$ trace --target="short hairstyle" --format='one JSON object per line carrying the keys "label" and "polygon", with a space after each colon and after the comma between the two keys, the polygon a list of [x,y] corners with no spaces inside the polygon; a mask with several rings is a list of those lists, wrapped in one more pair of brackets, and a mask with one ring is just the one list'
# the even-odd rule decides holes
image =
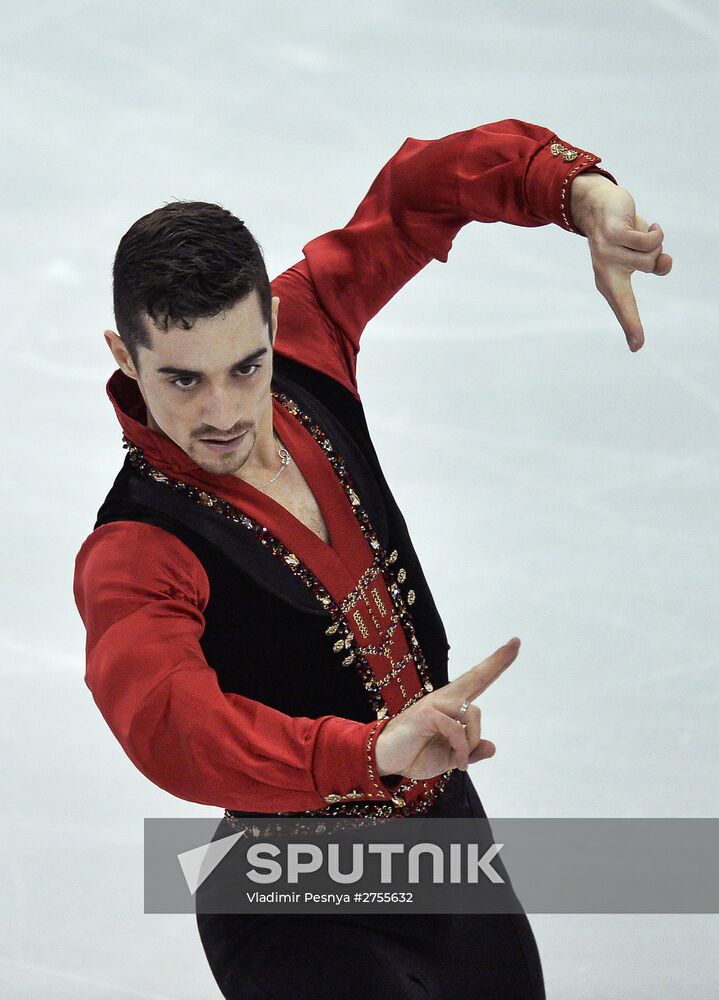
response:
{"label": "short hairstyle", "polygon": [[144,322],[145,314],[165,332],[172,324],[191,330],[196,318],[210,318],[257,290],[262,312],[272,338],[271,288],[261,248],[243,222],[226,209],[214,203],[176,200],[138,219],[123,236],[118,246],[113,267],[113,303],[118,332],[137,369],[139,347],[151,347],[151,334]]}

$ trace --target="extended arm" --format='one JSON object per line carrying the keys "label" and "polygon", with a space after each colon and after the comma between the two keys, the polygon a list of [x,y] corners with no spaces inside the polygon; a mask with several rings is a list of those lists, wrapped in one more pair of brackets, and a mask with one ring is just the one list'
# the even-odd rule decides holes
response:
{"label": "extended arm", "polygon": [[156,526],[132,522],[115,522],[97,529],[86,541],[77,556],[74,588],[76,604],[87,629],[87,665],[85,679],[102,714],[131,761],[156,785],[185,800],[248,812],[297,812],[324,808],[334,796],[362,790],[364,799],[389,800],[399,778],[382,782],[376,772],[375,746],[377,737],[387,721],[363,723],[328,715],[317,719],[291,717],[261,703],[220,689],[216,674],[206,662],[199,643],[204,627],[203,610],[209,598],[209,585],[202,565],[180,540]]}
{"label": "extended arm", "polygon": [[[631,269],[662,271],[660,236],[638,232],[627,237],[624,218],[633,202],[612,175],[598,167],[599,156],[561,140],[551,129],[510,118],[432,140],[408,139],[384,166],[347,225],[319,236],[304,247],[304,259],[275,279],[272,290],[281,298],[278,350],[335,376],[356,394],[356,359],[364,327],[408,280],[433,259],[446,261],[456,233],[469,222],[502,222],[527,228],[553,224],[588,237],[596,273],[618,265]],[[616,273],[610,282],[596,282],[629,334],[634,317],[626,319],[628,307],[617,308],[607,292],[610,283],[616,289]],[[584,229],[572,216],[579,211]],[[622,244],[632,248],[628,256]]]}

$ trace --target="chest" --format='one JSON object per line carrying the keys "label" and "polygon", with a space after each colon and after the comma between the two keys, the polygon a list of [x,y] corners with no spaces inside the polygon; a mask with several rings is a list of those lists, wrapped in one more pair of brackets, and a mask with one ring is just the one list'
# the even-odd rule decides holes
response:
{"label": "chest", "polygon": [[329,533],[319,505],[310,486],[295,462],[292,462],[273,485],[266,488],[265,492],[315,534],[325,543],[329,544]]}

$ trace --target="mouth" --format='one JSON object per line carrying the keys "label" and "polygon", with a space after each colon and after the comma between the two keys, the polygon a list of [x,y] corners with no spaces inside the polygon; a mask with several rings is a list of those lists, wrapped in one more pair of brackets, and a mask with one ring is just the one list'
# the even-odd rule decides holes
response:
{"label": "mouth", "polygon": [[228,452],[237,447],[248,431],[243,432],[243,433],[232,438],[222,439],[200,439],[201,443],[212,450],[218,452]]}

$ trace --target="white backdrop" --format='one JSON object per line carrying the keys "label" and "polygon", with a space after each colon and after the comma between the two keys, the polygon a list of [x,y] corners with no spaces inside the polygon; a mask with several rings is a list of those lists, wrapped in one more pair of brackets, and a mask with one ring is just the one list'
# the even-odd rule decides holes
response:
{"label": "white backdrop", "polygon": [[[636,274],[634,284],[646,333],[646,347],[632,356],[609,307],[595,290],[586,241],[554,227],[469,226],[458,236],[448,264],[433,263],[396,297],[366,330],[359,365],[360,389],[385,472],[405,515],[449,633],[453,677],[517,633],[524,641],[519,659],[482,699],[484,732],[498,744],[497,756],[471,771],[489,816],[711,816],[717,810],[717,424],[716,177],[719,19],[711,3],[670,0],[608,0],[604,3],[242,2],[6,2],[1,23],[3,226],[3,551],[6,574],[2,605],[3,873],[0,986],[8,999],[219,998],[191,916],[142,915],[143,817],[221,814],[168,796],[134,769],[104,723],[84,683],[84,632],[70,592],[74,557],[125,454],[104,386],[115,366],[101,335],[112,317],[111,264],[119,238],[134,220],[174,197],[218,201],[244,218],[264,247],[271,276],[296,260],[305,241],[346,221],[381,166],[408,136],[430,138],[510,116],[534,122],[593,152],[635,197],[640,215],[663,226],[675,269],[667,278]],[[699,915],[531,915],[551,999],[715,997],[719,918]]]}

